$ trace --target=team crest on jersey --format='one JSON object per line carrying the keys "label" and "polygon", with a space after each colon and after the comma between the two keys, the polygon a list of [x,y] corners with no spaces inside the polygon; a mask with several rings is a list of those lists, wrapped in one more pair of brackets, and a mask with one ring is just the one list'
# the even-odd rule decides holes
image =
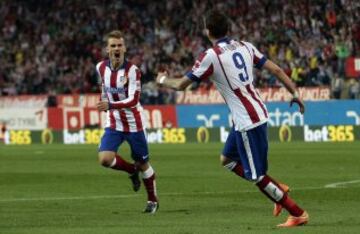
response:
{"label": "team crest on jersey", "polygon": [[121,76],[120,75],[119,80],[123,85],[123,86],[127,84],[128,80],[128,78],[125,74],[125,76]]}

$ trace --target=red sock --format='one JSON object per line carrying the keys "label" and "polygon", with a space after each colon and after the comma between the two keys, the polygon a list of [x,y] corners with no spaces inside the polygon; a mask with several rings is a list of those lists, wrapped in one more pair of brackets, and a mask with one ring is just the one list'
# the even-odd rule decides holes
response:
{"label": "red sock", "polygon": [[284,193],[284,192],[275,180],[270,177],[266,175],[265,175],[261,181],[256,184],[262,193],[263,193],[270,199],[274,202],[282,205],[292,216],[296,216],[297,217],[302,215],[304,211],[289,197],[289,195]]}
{"label": "red sock", "polygon": [[231,162],[223,166],[237,175],[244,178],[244,172],[242,167],[241,164],[238,163],[234,161]]}
{"label": "red sock", "polygon": [[157,202],[158,201],[156,193],[156,187],[155,174],[151,166],[145,172],[143,172],[143,182],[147,192],[148,200],[149,201]]}
{"label": "red sock", "polygon": [[131,174],[135,173],[136,169],[135,170],[135,165],[124,160],[120,155],[116,155],[113,162],[111,166],[110,166],[112,169],[125,171],[130,174]]}
{"label": "red sock", "polygon": [[298,217],[302,215],[304,211],[303,209],[302,209],[290,198],[288,194],[285,194],[283,198],[283,199],[280,200],[279,204],[280,204],[293,216]]}
{"label": "red sock", "polygon": [[241,177],[244,177],[244,171],[241,165],[237,163],[233,169],[232,171],[236,174]]}

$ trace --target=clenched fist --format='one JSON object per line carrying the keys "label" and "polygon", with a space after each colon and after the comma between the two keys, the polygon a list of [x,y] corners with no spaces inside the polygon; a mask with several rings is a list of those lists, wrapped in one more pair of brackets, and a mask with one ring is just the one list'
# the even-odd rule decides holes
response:
{"label": "clenched fist", "polygon": [[102,101],[98,102],[96,106],[99,111],[105,111],[109,110],[109,102],[107,101]]}

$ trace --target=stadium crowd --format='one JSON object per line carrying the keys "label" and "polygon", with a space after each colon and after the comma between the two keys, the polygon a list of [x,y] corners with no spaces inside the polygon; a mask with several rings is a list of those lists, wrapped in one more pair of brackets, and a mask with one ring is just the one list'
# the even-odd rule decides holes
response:
{"label": "stadium crowd", "polygon": [[[165,0],[157,1],[135,0],[89,0],[85,2],[78,0],[70,1],[60,0],[1,0],[0,5],[0,95],[83,93],[98,92],[98,83],[94,67],[97,61],[104,57],[104,35],[115,28],[123,31],[128,48],[127,58],[141,68],[143,75],[143,92],[142,99],[145,104],[174,103],[174,92],[167,89],[158,89],[153,82],[158,69],[167,69],[173,74],[181,76],[183,72],[190,69],[195,57],[210,45],[203,33],[203,17],[206,11],[211,8],[223,9],[231,20],[231,30],[234,38],[252,42],[271,59],[280,64],[294,81],[300,86],[318,86],[325,85],[331,87],[335,98],[339,98],[345,82],[345,59],[350,56],[360,56],[360,1],[342,0],[295,1],[279,0],[209,0],[205,1],[195,0]],[[260,70],[256,72],[258,87],[280,86],[272,75]],[[351,80],[348,91],[351,98],[359,98],[359,78]],[[210,84],[202,84],[209,88]]]}

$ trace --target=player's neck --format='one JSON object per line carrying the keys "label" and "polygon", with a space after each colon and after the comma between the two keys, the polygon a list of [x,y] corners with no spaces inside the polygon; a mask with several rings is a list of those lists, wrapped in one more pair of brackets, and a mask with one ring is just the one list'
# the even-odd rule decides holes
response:
{"label": "player's neck", "polygon": [[213,46],[215,46],[218,39],[214,38],[210,36],[209,35],[209,40],[210,40]]}
{"label": "player's neck", "polygon": [[219,41],[220,40],[224,39],[228,37],[226,34],[225,36],[217,38],[215,38],[211,36],[208,37],[211,42],[213,46],[217,45],[217,44]]}
{"label": "player's neck", "polygon": [[124,58],[122,58],[118,60],[111,60],[111,68],[114,70],[118,70],[124,62]]}

